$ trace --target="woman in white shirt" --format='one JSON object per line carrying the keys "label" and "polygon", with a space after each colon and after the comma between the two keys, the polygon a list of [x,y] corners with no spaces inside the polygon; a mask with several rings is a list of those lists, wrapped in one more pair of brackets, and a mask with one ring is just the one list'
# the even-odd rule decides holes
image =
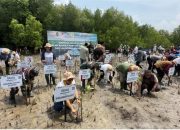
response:
{"label": "woman in white shirt", "polygon": [[[41,56],[41,60],[44,65],[50,65],[55,63],[56,61],[55,60],[56,58],[53,52],[52,51],[52,45],[49,43],[45,43],[47,44],[43,47],[45,47],[45,51],[43,52]],[[47,86],[50,85],[50,81],[49,77],[52,78],[53,85],[56,85],[55,80],[55,78],[53,74],[45,74],[45,78],[47,83]]]}

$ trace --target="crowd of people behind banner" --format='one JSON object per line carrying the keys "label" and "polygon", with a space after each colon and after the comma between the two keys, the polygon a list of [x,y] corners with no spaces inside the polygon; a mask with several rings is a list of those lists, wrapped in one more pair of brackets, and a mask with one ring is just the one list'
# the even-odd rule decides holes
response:
{"label": "crowd of people behind banner", "polygon": [[[112,62],[104,63],[106,56],[107,56],[105,47],[103,42],[94,46],[88,43],[84,43],[86,44],[80,46],[80,69],[90,69],[90,77],[88,80],[87,85],[91,86],[93,90],[92,79],[94,79],[96,72],[100,72],[97,82],[102,82],[106,84],[113,84],[113,78],[117,72],[117,79],[120,81],[122,90],[128,90],[133,86],[127,82],[127,76],[128,72],[138,71],[139,76],[137,80],[134,85],[139,91],[142,96],[146,88],[147,94],[151,94],[151,92],[156,92],[161,89],[160,85],[164,85],[163,84],[162,80],[165,74],[170,78],[168,74],[171,67],[175,67],[174,77],[177,73],[180,77],[180,51],[173,46],[169,50],[165,50],[162,46],[157,47],[156,45],[151,49],[147,50],[143,50],[141,47],[135,46],[134,49],[131,48],[127,45],[122,45],[117,49],[117,53],[122,55],[127,56],[131,55],[133,59],[129,62],[128,60],[124,62],[119,62],[115,67]],[[2,48],[0,56],[0,60],[2,60],[5,62],[6,72],[7,76],[9,73],[9,67],[13,65],[17,65],[18,62],[20,62],[20,58],[17,52],[14,51],[10,52],[10,50],[6,48]],[[45,74],[45,78],[48,87],[51,83],[51,78],[53,85],[56,85],[56,88],[63,87],[67,85],[76,84],[75,77],[72,72],[65,71],[62,81],[58,83],[55,82],[55,76],[52,74]],[[49,42],[44,47],[45,51],[41,53],[41,60],[44,65],[48,65],[57,64],[56,57],[52,51],[52,46]],[[66,106],[70,109],[72,113],[76,113],[77,111],[72,105],[75,100],[80,104],[79,96],[77,90],[76,90],[74,98],[66,101]],[[60,112],[64,105],[62,101],[54,103],[54,109]],[[68,52],[64,54],[64,61],[72,59],[72,57]],[[142,64],[145,60],[149,64],[148,68],[144,68]]]}

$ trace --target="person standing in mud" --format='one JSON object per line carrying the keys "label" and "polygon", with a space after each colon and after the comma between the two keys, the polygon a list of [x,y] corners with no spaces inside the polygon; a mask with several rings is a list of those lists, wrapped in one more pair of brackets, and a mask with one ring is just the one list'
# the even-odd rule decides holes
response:
{"label": "person standing in mud", "polygon": [[[45,47],[45,51],[43,52],[41,56],[41,60],[44,65],[51,65],[57,62],[54,60],[56,59],[55,55],[52,51],[52,45],[49,43],[45,43],[47,44],[43,47]],[[45,78],[46,80],[47,86],[50,85],[51,77],[52,79],[53,85],[56,85],[55,80],[55,78],[53,74],[45,74]]]}
{"label": "person standing in mud", "polygon": [[1,53],[0,56],[0,60],[4,60],[6,69],[6,75],[10,74],[9,73],[10,67],[9,62],[11,58],[10,50],[6,48],[3,48]]}

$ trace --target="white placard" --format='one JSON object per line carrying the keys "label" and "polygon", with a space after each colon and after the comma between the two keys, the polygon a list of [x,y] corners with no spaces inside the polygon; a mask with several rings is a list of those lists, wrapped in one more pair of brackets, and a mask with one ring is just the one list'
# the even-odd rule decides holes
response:
{"label": "white placard", "polygon": [[0,62],[0,66],[3,67],[5,67],[5,63],[4,60],[1,60]]}
{"label": "white placard", "polygon": [[58,59],[61,61],[65,60],[65,56],[63,55],[59,55]]}
{"label": "white placard", "polygon": [[82,79],[89,79],[91,75],[90,73],[90,69],[83,69],[79,71],[79,72],[80,79],[82,75]]}
{"label": "white placard", "polygon": [[67,67],[72,66],[74,66],[74,64],[73,60],[66,60],[66,65]]}
{"label": "white placard", "polygon": [[73,85],[69,85],[62,87],[56,87],[54,94],[54,101],[57,102],[64,101],[69,99],[73,99],[75,96],[76,85],[75,84]]}
{"label": "white placard", "polygon": [[128,62],[131,63],[135,63],[135,61],[134,54],[133,56],[132,54],[128,56]]}
{"label": "white placard", "polygon": [[0,85],[1,83],[1,88],[7,89],[11,88],[18,87],[22,86],[22,75],[18,74],[13,74],[15,75],[11,75],[1,76]]}
{"label": "white placard", "polygon": [[56,65],[52,64],[54,65],[44,65],[44,73],[47,74],[55,74],[57,70]]}
{"label": "white placard", "polygon": [[17,67],[18,69],[23,68],[27,68],[32,66],[25,61],[22,61],[17,63]]}
{"label": "white placard", "polygon": [[133,72],[128,72],[127,77],[127,83],[129,83],[134,82],[138,80],[139,74],[138,76],[139,71],[131,71]]}
{"label": "white placard", "polygon": [[110,63],[111,57],[106,57],[104,61],[105,65],[106,64]]}
{"label": "white placard", "polygon": [[168,76],[169,75],[170,76],[174,75],[175,67],[173,67],[169,68]]}
{"label": "white placard", "polygon": [[26,56],[25,58],[24,56],[24,61],[32,66],[33,61],[33,57],[31,56]]}
{"label": "white placard", "polygon": [[118,53],[118,57],[121,58],[122,56],[122,54],[120,53]]}

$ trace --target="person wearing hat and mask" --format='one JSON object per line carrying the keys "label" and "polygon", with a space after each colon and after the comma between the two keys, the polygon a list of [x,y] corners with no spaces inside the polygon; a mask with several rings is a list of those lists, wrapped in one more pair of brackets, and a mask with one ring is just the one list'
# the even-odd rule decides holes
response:
{"label": "person wearing hat and mask", "polygon": [[139,71],[140,69],[137,65],[127,62],[122,62],[124,63],[120,63],[116,66],[116,70],[119,74],[119,78],[121,85],[121,89],[127,90],[127,86],[128,84],[126,80],[127,80],[127,76],[128,72],[135,71]]}
{"label": "person wearing hat and mask", "polygon": [[6,69],[6,75],[10,74],[9,73],[9,71],[10,67],[9,62],[11,58],[10,50],[7,48],[3,48],[1,53],[0,56],[0,60],[4,60]]}
{"label": "person wearing hat and mask", "polygon": [[[45,43],[47,44],[43,47],[45,47],[45,51],[43,52],[41,56],[41,60],[44,65],[51,65],[56,63],[56,58],[53,52],[52,51],[52,45],[49,43]],[[55,80],[55,78],[53,74],[45,74],[45,78],[46,80],[47,86],[50,85],[50,80],[52,78],[53,85],[56,85]],[[50,76],[50,79],[49,78]]]}
{"label": "person wearing hat and mask", "polygon": [[143,90],[146,89],[147,89],[149,95],[151,91],[152,92],[156,92],[160,90],[158,87],[158,79],[156,75],[149,70],[145,70],[145,71],[142,77],[141,92],[141,96],[143,94]]}
{"label": "person wearing hat and mask", "polygon": [[100,70],[100,76],[98,80],[99,83],[102,79],[105,79],[108,83],[112,83],[113,76],[115,75],[115,71],[113,71],[113,69],[112,65],[108,64],[102,64],[104,65],[100,65],[98,69]]}
{"label": "person wearing hat and mask", "polygon": [[[70,72],[66,71],[63,76],[63,77],[62,81],[58,83],[56,87],[66,87],[67,85],[71,85],[75,84],[75,79],[74,81],[75,76]],[[76,114],[77,110],[72,106],[74,105],[72,105],[75,100],[77,101],[78,105],[80,105],[81,101],[80,103],[79,95],[77,89],[75,91],[75,95],[73,99],[67,100],[66,101],[66,106],[70,109],[72,113]]]}

